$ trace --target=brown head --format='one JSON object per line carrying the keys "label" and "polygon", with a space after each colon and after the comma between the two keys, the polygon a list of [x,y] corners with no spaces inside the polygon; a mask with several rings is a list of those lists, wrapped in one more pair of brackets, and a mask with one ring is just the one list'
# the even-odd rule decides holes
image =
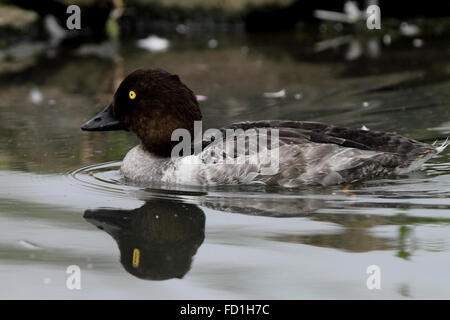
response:
{"label": "brown head", "polygon": [[149,151],[162,156],[169,156],[175,142],[170,141],[172,133],[175,129],[182,128],[189,130],[193,137],[194,122],[202,119],[200,108],[194,93],[180,80],[178,76],[159,69],[139,69],[128,75],[119,86],[110,105],[82,126],[81,130],[90,131],[129,130],[135,133],[140,139],[145,148]]}

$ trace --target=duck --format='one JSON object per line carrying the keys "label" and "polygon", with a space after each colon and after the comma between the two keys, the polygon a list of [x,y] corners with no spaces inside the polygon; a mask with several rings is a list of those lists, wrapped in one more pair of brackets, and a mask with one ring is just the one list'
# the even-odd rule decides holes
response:
{"label": "duck", "polygon": [[263,120],[234,123],[212,131],[212,135],[195,131],[202,120],[202,115],[196,95],[181,80],[179,76],[160,69],[138,69],[126,76],[118,87],[110,104],[80,128],[85,131],[104,131],[123,130],[133,132],[142,142],[130,150],[122,161],[120,172],[126,180],[138,183],[157,183],[198,186],[256,184],[296,187],[311,185],[329,185],[348,184],[387,175],[404,174],[421,168],[424,163],[444,150],[449,144],[448,140],[437,146],[404,137],[395,133],[343,127],[318,122],[285,120]]}

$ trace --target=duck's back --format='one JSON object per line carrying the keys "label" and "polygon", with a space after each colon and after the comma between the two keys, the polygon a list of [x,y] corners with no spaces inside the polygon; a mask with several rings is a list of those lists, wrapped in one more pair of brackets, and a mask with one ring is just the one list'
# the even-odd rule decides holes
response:
{"label": "duck's back", "polygon": [[[133,152],[133,157],[127,155],[122,166],[122,172],[134,180],[154,180],[172,183],[204,185],[237,184],[274,184],[291,187],[302,185],[328,185],[351,182],[386,174],[407,172],[419,168],[424,162],[443,149],[391,133],[387,133],[345,128],[314,122],[286,121],[275,120],[236,123],[221,129],[223,139],[203,142],[202,152],[194,155],[167,160],[153,159],[149,160],[149,155],[141,148]],[[244,152],[228,152],[236,149],[239,138],[244,138]],[[234,132],[234,138],[230,139],[229,132]],[[263,149],[258,145],[265,140]]]}

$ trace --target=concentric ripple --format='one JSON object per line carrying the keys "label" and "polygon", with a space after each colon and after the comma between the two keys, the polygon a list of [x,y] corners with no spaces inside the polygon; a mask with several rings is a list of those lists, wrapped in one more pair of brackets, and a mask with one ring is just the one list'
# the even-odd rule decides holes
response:
{"label": "concentric ripple", "polygon": [[128,194],[133,188],[123,183],[123,179],[119,171],[121,162],[108,162],[91,165],[74,170],[68,173],[68,175],[78,186],[95,191],[105,193],[110,193],[119,196]]}
{"label": "concentric ripple", "polygon": [[412,214],[421,214],[446,215],[450,207],[450,163],[441,160],[426,164],[424,170],[411,173],[407,176],[395,177],[388,177],[366,181],[346,186],[320,187],[308,187],[292,189],[269,186],[227,186],[203,187],[167,185],[155,183],[143,185],[137,185],[125,179],[119,172],[121,162],[110,162],[87,166],[70,172],[69,176],[78,186],[107,196],[140,200],[144,201],[157,198],[189,203],[204,206],[218,211],[245,214],[279,217],[303,216],[318,213],[356,213],[360,214],[371,213],[378,215],[389,215],[398,213],[398,210],[407,210]]}

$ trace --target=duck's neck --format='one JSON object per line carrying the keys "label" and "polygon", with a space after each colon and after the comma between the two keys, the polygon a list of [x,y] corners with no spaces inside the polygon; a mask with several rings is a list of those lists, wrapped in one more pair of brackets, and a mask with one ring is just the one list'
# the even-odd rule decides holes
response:
{"label": "duck's neck", "polygon": [[182,141],[172,141],[172,136],[175,131],[181,129],[189,131],[191,139],[194,137],[194,120],[185,121],[171,115],[166,117],[160,116],[156,117],[151,123],[145,125],[136,124],[134,132],[140,139],[145,149],[149,152],[160,157],[170,157],[172,153],[173,148],[180,143],[184,143],[188,142],[191,146],[191,141],[184,141],[185,136],[181,137]]}
{"label": "duck's neck", "polygon": [[172,151],[173,147],[178,143],[175,141],[170,141],[169,143],[156,145],[150,145],[143,142],[141,144],[142,148],[146,151],[157,157],[162,158],[170,158],[172,153]]}

